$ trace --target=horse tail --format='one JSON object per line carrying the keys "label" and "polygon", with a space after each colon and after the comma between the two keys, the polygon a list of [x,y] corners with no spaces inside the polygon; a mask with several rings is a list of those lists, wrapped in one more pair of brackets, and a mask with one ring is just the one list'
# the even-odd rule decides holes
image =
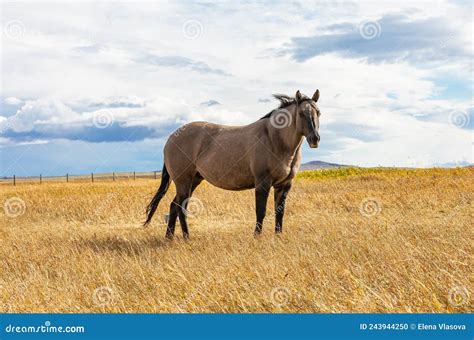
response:
{"label": "horse tail", "polygon": [[159,203],[166,193],[169,188],[170,182],[170,177],[166,167],[166,163],[165,165],[164,163],[161,176],[161,183],[159,188],[153,198],[148,205],[146,209],[147,218],[145,222],[144,221],[144,226],[148,225],[150,222],[154,214],[155,213]]}

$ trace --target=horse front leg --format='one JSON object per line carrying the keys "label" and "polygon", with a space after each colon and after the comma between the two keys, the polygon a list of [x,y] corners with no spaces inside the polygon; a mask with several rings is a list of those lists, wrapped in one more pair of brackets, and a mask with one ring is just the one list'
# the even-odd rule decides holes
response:
{"label": "horse front leg", "polygon": [[255,236],[260,235],[262,231],[263,221],[265,217],[266,211],[266,207],[269,194],[271,187],[271,182],[268,180],[261,180],[256,183],[255,197],[256,199],[256,226],[254,234]]}
{"label": "horse front leg", "polygon": [[274,196],[275,206],[275,233],[282,233],[283,221],[285,206],[286,199],[289,192],[291,188],[291,182],[275,188]]}

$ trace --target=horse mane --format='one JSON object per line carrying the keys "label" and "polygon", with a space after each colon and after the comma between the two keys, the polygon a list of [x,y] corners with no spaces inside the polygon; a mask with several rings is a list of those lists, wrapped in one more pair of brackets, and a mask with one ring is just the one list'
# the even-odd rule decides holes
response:
{"label": "horse mane", "polygon": [[[271,117],[272,114],[276,111],[287,107],[295,103],[296,103],[296,99],[293,97],[287,95],[281,94],[273,94],[273,97],[279,101],[280,105],[275,109],[274,109],[264,116],[259,119],[265,119]],[[306,101],[311,99],[305,95],[302,95],[302,98],[300,102]]]}

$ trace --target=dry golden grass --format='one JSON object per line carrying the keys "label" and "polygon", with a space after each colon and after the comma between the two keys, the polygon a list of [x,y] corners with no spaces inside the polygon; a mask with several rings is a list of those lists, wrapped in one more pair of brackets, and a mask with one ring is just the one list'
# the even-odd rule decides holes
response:
{"label": "dry golden grass", "polygon": [[[470,169],[405,171],[401,170],[307,173],[297,179],[288,200],[283,236],[273,235],[273,200],[270,198],[263,236],[254,240],[254,191],[229,192],[204,184],[198,188],[195,195],[205,207],[196,218],[189,218],[191,241],[183,242],[178,224],[176,240],[169,242],[164,241],[165,228],[163,219],[173,195],[172,188],[160,206],[151,227],[141,228],[144,208],[159,183],[153,180],[83,183],[57,183],[0,185],[0,201],[7,208],[0,217],[0,312],[464,312],[473,311],[472,299],[473,213],[474,170]],[[26,202],[26,213],[14,218],[14,196]],[[364,206],[368,198],[374,200]]]}

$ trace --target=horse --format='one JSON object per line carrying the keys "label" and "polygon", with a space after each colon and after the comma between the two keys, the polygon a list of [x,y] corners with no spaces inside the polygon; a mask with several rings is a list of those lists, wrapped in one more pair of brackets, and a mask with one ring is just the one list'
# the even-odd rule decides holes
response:
{"label": "horse", "polygon": [[317,104],[321,92],[317,89],[311,99],[298,91],[294,97],[280,94],[273,95],[280,103],[279,107],[273,110],[255,122],[244,126],[230,126],[204,122],[191,122],[181,127],[170,136],[164,147],[164,161],[160,186],[146,209],[147,218],[143,225],[149,224],[161,200],[165,195],[172,180],[176,187],[176,194],[170,205],[165,238],[173,239],[177,217],[179,218],[184,239],[189,239],[187,219],[187,204],[196,188],[204,180],[217,187],[233,191],[255,189],[256,215],[255,236],[260,235],[266,212],[266,206],[271,187],[274,187],[275,215],[275,233],[282,233],[285,202],[301,162],[301,146],[305,137],[311,148],[317,148],[320,142],[319,125],[320,111]]}

